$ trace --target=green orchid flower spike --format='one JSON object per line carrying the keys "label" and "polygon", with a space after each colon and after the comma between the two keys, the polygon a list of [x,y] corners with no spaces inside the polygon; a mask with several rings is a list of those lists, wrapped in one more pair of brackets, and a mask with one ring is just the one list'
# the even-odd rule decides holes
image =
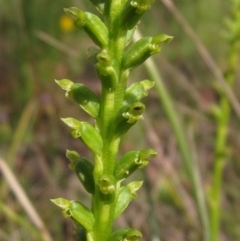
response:
{"label": "green orchid flower spike", "polygon": [[145,12],[151,8],[154,0],[90,0],[99,12],[99,16],[74,7],[64,10],[73,20],[76,27],[85,32],[96,46],[88,48],[88,57],[92,62],[102,86],[100,98],[91,90],[81,83],[75,83],[69,79],[56,80],[56,82],[65,92],[66,97],[74,102],[93,119],[94,124],[68,117],[61,120],[70,128],[72,136],[84,144],[93,153],[93,160],[88,160],[73,150],[67,150],[66,155],[70,162],[69,167],[77,176],[81,184],[91,196],[91,204],[85,206],[79,201],[60,198],[50,200],[61,209],[64,216],[73,220],[76,228],[77,241],[84,235],[86,241],[135,241],[140,240],[142,236],[141,232],[132,227],[128,227],[116,231],[112,230],[114,220],[119,217],[133,199],[137,197],[136,193],[143,183],[142,181],[122,182],[134,172],[148,165],[150,160],[158,155],[153,149],[133,150],[126,153],[118,159],[119,144],[122,136],[139,121],[143,120],[143,113],[146,108],[142,99],[148,95],[148,90],[154,86],[154,82],[150,80],[142,80],[129,85],[127,80],[132,70],[140,65],[150,57],[160,52],[163,46],[172,40],[171,36],[163,34],[145,37],[136,42],[131,44],[132,39],[138,23]]}

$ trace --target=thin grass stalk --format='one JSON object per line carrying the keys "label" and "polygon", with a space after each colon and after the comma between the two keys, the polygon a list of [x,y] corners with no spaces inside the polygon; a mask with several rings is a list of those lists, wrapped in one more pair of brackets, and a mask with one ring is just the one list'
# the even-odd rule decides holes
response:
{"label": "thin grass stalk", "polygon": [[7,161],[10,166],[12,166],[23,139],[29,127],[29,124],[32,123],[32,120],[37,111],[37,105],[35,101],[31,100],[29,102],[24,109],[21,116],[13,136],[11,144],[9,148],[7,157]]}
{"label": "thin grass stalk", "polygon": [[[221,113],[217,118],[217,127],[216,134],[215,149],[215,153],[213,173],[213,181],[211,189],[211,197],[210,201],[211,213],[211,221],[212,241],[219,240],[218,235],[219,237],[219,228],[221,212],[220,203],[222,184],[222,177],[224,168],[226,164],[227,155],[228,157],[226,146],[227,146],[228,132],[229,132],[228,127],[230,117],[231,113],[231,105],[226,97],[222,95],[219,106]],[[228,85],[233,85],[229,82],[233,82],[233,75],[229,73],[226,78]],[[236,56],[237,52],[231,52]]]}
{"label": "thin grass stalk", "polygon": [[[147,195],[147,201],[148,203],[149,213],[148,217],[149,225],[151,233],[151,241],[161,241],[161,239],[159,233],[159,229],[156,215],[154,205],[154,201],[151,193],[150,193],[148,194]],[[146,193],[147,191],[148,193],[150,189],[151,191],[151,187],[149,179],[146,171],[144,171],[144,177],[145,175],[144,181],[145,179],[145,185],[144,185]]]}
{"label": "thin grass stalk", "polygon": [[28,220],[20,214],[17,213],[13,210],[6,204],[4,203],[0,200],[0,212],[4,214],[7,218],[17,223],[26,230],[37,238],[40,239],[41,237],[40,232],[28,222]]}
{"label": "thin grass stalk", "polygon": [[236,96],[232,90],[226,83],[226,81],[221,70],[207,49],[202,42],[195,33],[194,31],[188,23],[187,21],[178,10],[172,0],[161,0],[165,7],[169,10],[186,33],[189,38],[193,43],[198,51],[200,55],[206,64],[206,65],[212,73],[218,82],[221,87],[222,92],[226,95],[231,104],[233,109],[238,117],[239,119],[240,117],[240,105],[238,100]]}
{"label": "thin grass stalk", "polygon": [[[198,189],[198,198],[200,199],[200,203],[204,203],[205,205],[205,211],[207,214],[206,202],[205,191],[203,187],[202,178],[200,174],[200,169],[199,162],[198,158],[197,151],[196,143],[194,137],[194,126],[192,125],[190,125],[187,131],[187,135],[189,143],[190,143],[189,146],[191,153],[193,165],[193,169],[194,175],[196,179],[197,184],[199,188]],[[211,236],[211,228],[209,231],[209,232]],[[211,241],[211,238],[210,239]]]}
{"label": "thin grass stalk", "polygon": [[[228,148],[229,122],[231,114],[231,109],[232,107],[230,101],[224,93],[220,92],[220,102],[218,107],[216,107],[215,112],[217,128],[216,129],[215,150],[215,154],[213,172],[213,179],[210,191],[210,219],[211,237],[211,241],[218,241],[220,233],[221,211],[222,210],[221,205],[222,183],[223,175],[224,168],[227,162],[228,156]],[[230,47],[228,57],[228,65],[227,69],[225,73],[226,84],[231,88],[233,88],[239,57],[240,43],[239,39],[240,35],[239,28],[235,28],[236,24],[239,26],[240,16],[239,17],[240,7],[240,1],[236,0],[237,1],[233,1],[233,19],[229,26],[229,39]]]}
{"label": "thin grass stalk", "polygon": [[[194,166],[192,160],[191,152],[189,150],[189,146],[184,133],[184,128],[182,124],[174,107],[172,99],[165,86],[158,70],[154,62],[149,58],[144,64],[151,78],[155,81],[156,85],[156,89],[158,94],[158,96],[165,111],[167,117],[171,125],[174,134],[177,141],[186,171],[190,181],[191,181],[193,190],[197,205],[199,218],[202,224],[204,240],[206,241],[210,241],[209,220],[205,200],[205,198],[202,198],[201,186],[200,185],[194,170]],[[138,29],[135,35],[135,40],[141,37],[141,34]]]}
{"label": "thin grass stalk", "polygon": [[[33,122],[34,117],[37,112],[38,107],[35,101],[32,100],[28,102],[23,111],[17,126],[12,137],[11,143],[8,149],[8,154],[7,152],[6,160],[9,166],[12,168],[16,159],[17,154],[20,148],[24,138],[29,128]],[[1,194],[7,195],[8,191],[7,192],[8,188],[4,182],[1,189]]]}
{"label": "thin grass stalk", "polygon": [[73,49],[62,42],[56,39],[52,36],[42,31],[38,30],[35,32],[35,36],[39,39],[51,46],[52,46],[56,49],[64,53],[70,57],[76,59],[79,57],[79,53],[74,49]]}
{"label": "thin grass stalk", "polygon": [[[194,201],[191,196],[183,186],[179,176],[175,175],[171,161],[168,157],[163,154],[162,145],[162,144],[156,131],[151,125],[147,115],[145,115],[144,118],[144,124],[145,132],[148,137],[148,140],[151,144],[157,150],[158,154],[158,159],[162,161],[159,167],[166,175],[170,180],[172,187],[175,191],[177,198],[181,204],[180,204],[184,210],[186,214],[187,219],[190,225],[196,228],[199,227],[199,223],[197,219],[197,210],[195,210],[195,205]],[[173,199],[176,199],[176,196],[172,196]]]}

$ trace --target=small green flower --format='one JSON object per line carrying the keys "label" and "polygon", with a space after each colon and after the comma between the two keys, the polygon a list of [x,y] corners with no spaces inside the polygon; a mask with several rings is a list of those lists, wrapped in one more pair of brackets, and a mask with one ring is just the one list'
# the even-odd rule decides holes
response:
{"label": "small green flower", "polygon": [[142,115],[145,110],[145,105],[143,103],[139,102],[136,102],[134,103],[130,106],[128,111],[123,113],[122,116],[127,119],[127,123],[130,123],[131,124],[136,122],[141,119],[143,119],[143,116]]}
{"label": "small green flower", "polygon": [[114,194],[115,192],[115,188],[116,182],[114,177],[110,175],[103,175],[99,178],[98,183],[98,185],[101,192],[106,195],[109,194]]}

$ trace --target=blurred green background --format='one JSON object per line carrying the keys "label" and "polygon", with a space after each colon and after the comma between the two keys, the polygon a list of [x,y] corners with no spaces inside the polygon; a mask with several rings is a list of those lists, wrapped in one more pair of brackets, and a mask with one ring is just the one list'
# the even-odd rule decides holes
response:
{"label": "blurred green background", "polygon": [[[56,207],[50,202],[50,198],[62,197],[70,199],[79,199],[88,205],[89,197],[84,191],[74,174],[68,168],[68,161],[64,154],[66,149],[77,150],[81,155],[92,158],[81,143],[71,138],[68,130],[61,121],[59,117],[74,117],[83,120],[89,119],[75,103],[65,98],[64,93],[53,80],[67,78],[75,82],[82,82],[99,95],[100,86],[90,62],[86,57],[86,49],[94,45],[84,33],[74,28],[70,19],[64,15],[63,8],[74,6],[96,12],[89,2],[60,0],[56,1],[40,0],[33,1],[25,0],[2,0],[0,4],[0,155],[9,165],[18,181],[27,194],[54,240],[63,241],[74,240],[72,221],[63,218]],[[132,226],[141,230],[146,241],[153,240],[153,235],[160,237],[162,241],[202,241],[202,234],[189,181],[183,170],[181,159],[175,138],[155,90],[151,90],[145,102],[147,109],[144,123],[138,123],[122,140],[121,153],[136,148],[150,147],[157,148],[159,155],[148,167],[146,171],[138,171],[134,178],[147,180],[145,185],[139,193],[139,197],[131,204],[122,217],[117,220],[116,227]],[[218,103],[219,97],[216,88],[216,80],[197,50],[197,46],[191,41],[184,28],[166,6],[167,1],[156,1],[151,10],[144,15],[138,28],[144,36],[164,33],[174,36],[174,40],[164,48],[161,54],[152,58],[154,59],[183,122],[190,142],[194,142],[195,149],[190,146],[191,151],[195,154],[204,188],[206,194],[212,178],[213,154],[215,123],[208,111],[211,105]],[[175,5],[207,49],[222,71],[225,71],[228,45],[224,37],[224,19],[230,15],[230,1],[215,0],[175,1]],[[229,127],[229,153],[223,177],[221,236],[221,241],[229,241],[240,240],[240,191],[240,151],[239,120],[233,112]],[[0,241],[42,240],[40,232],[33,224],[0,171]],[[146,70],[142,67],[133,71],[130,81],[138,81],[148,77]],[[234,93],[239,96],[239,81],[235,82]]]}

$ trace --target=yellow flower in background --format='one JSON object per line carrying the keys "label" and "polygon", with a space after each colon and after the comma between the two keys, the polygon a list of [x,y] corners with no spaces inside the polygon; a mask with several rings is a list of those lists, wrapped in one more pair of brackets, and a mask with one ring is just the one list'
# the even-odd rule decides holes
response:
{"label": "yellow flower in background", "polygon": [[60,19],[59,23],[61,30],[65,32],[69,32],[72,31],[74,24],[73,25],[73,20],[69,17],[66,15],[62,15]]}

